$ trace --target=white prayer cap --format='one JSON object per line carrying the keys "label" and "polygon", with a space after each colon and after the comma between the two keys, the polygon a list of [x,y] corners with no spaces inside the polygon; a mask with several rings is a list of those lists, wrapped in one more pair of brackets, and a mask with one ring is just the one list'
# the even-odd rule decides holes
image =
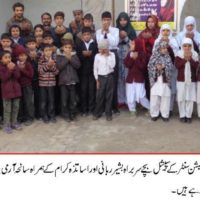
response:
{"label": "white prayer cap", "polygon": [[98,44],[98,48],[101,49],[109,49],[109,43],[107,39],[102,39]]}
{"label": "white prayer cap", "polygon": [[169,24],[164,24],[161,26],[161,30],[170,30],[171,32],[171,28]]}
{"label": "white prayer cap", "polygon": [[182,45],[187,44],[189,44],[193,46],[193,41],[189,38],[184,38],[182,44]]}

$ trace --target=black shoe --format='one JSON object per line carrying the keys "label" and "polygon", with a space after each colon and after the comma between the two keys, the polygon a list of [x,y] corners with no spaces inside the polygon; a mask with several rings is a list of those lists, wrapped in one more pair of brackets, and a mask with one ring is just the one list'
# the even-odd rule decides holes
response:
{"label": "black shoe", "polygon": [[27,126],[31,126],[33,122],[33,120],[26,120],[28,121],[24,122],[24,125]]}
{"label": "black shoe", "polygon": [[118,115],[120,115],[120,111],[118,109],[114,109],[113,112],[113,114]]}
{"label": "black shoe", "polygon": [[69,117],[67,117],[63,119],[67,122],[70,122],[71,121]]}
{"label": "black shoe", "polygon": [[187,121],[186,122],[190,124],[192,123],[192,119],[190,118],[186,118]]}
{"label": "black shoe", "polygon": [[98,120],[100,118],[98,116],[94,115],[93,116],[93,120]]}
{"label": "black shoe", "polygon": [[182,118],[180,118],[180,122],[185,123],[187,123],[187,119],[184,117]]}
{"label": "black shoe", "polygon": [[49,118],[46,116],[42,118],[42,121],[46,124],[50,123],[49,122]]}
{"label": "black shoe", "polygon": [[112,121],[112,116],[107,116],[106,119],[108,121]]}
{"label": "black shoe", "polygon": [[80,115],[83,117],[87,117],[89,115],[85,112]]}
{"label": "black shoe", "polygon": [[165,122],[169,122],[169,118],[166,118],[162,117],[162,120]]}
{"label": "black shoe", "polygon": [[157,121],[159,117],[152,117],[151,120],[155,122],[156,121]]}
{"label": "black shoe", "polygon": [[52,123],[56,123],[57,121],[55,117],[54,117],[50,119],[51,124]]}
{"label": "black shoe", "polygon": [[70,120],[73,121],[77,120],[76,119],[76,114],[75,116],[74,114],[70,116]]}

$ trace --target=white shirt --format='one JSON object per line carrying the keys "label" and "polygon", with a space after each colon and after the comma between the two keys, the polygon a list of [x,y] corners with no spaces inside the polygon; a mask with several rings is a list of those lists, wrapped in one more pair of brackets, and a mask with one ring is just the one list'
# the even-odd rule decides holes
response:
{"label": "white shirt", "polygon": [[94,67],[94,76],[97,81],[98,79],[98,75],[100,75],[104,76],[109,74],[113,72],[114,72],[114,68],[116,64],[115,58],[115,54],[111,52],[110,51],[110,55],[109,56],[101,55],[103,54],[98,54],[95,56]]}
{"label": "white shirt", "polygon": [[88,43],[84,42],[85,45],[87,50],[89,50],[90,45],[93,41],[94,43],[94,40],[92,38]]}
{"label": "white shirt", "polygon": [[[116,50],[118,49],[119,39],[119,29],[114,27],[109,27],[109,32],[107,34],[107,38],[109,42],[109,49],[111,50],[115,49]],[[101,31],[103,30],[101,29],[100,29],[96,31],[96,39],[98,44],[102,39],[104,39],[105,33]]]}

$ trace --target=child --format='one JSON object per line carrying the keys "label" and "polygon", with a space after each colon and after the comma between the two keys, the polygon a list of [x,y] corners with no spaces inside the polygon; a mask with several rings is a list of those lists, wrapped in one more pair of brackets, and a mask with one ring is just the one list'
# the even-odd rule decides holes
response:
{"label": "child", "polygon": [[192,121],[193,106],[196,101],[196,86],[197,78],[196,74],[199,63],[198,60],[198,56],[197,52],[194,51],[193,42],[190,38],[184,38],[182,43],[182,47],[180,51],[179,51],[175,60],[175,65],[178,71],[177,82],[177,97],[178,105],[179,109],[180,121],[186,123],[191,123]]}
{"label": "child", "polygon": [[130,51],[124,61],[125,66],[128,68],[128,75],[126,79],[126,92],[127,100],[129,111],[135,115],[137,114],[136,107],[136,102],[140,103],[144,107],[148,110],[150,109],[150,104],[147,98],[146,99],[145,82],[145,74],[147,70],[145,61],[145,57],[144,53],[142,53],[141,41],[139,39],[135,39],[137,40],[132,41]]}
{"label": "child", "polygon": [[62,44],[61,43],[61,39],[64,35],[65,33],[69,32],[69,29],[64,26],[65,16],[65,14],[63,12],[59,11],[60,12],[56,12],[54,16],[54,20],[56,25],[55,28],[52,29],[52,33],[54,40],[55,46],[59,48],[61,48]]}
{"label": "child", "polygon": [[168,122],[169,120],[170,106],[171,90],[170,88],[173,64],[171,60],[171,58],[168,51],[168,46],[167,42],[163,41],[160,41],[156,46],[154,51],[151,57],[148,65],[148,69],[150,82],[151,89],[150,106],[150,113],[152,120],[152,121],[156,121],[159,117],[159,113],[161,113],[161,118],[162,116],[163,121]]}
{"label": "child", "polygon": [[20,70],[20,75],[21,73],[20,79],[20,83],[22,90],[22,96],[20,104],[19,119],[27,126],[31,125],[33,121],[34,117],[34,109],[33,100],[32,102],[33,97],[32,82],[34,73],[33,68],[33,67],[27,59],[28,59],[28,56],[27,51],[23,46],[19,46],[16,50],[16,51],[18,58],[17,64]]}
{"label": "child", "polygon": [[180,48],[181,48],[183,40],[186,37],[192,39],[194,48],[194,49],[198,54],[200,51],[200,34],[197,30],[197,27],[196,20],[193,16],[189,16],[185,18],[184,22],[184,26],[183,31],[178,34],[176,38]]}
{"label": "child", "polygon": [[102,114],[104,110],[104,105],[105,107],[105,112],[107,121],[111,121],[112,119],[112,106],[114,87],[114,68],[116,64],[115,58],[115,54],[114,53],[109,51],[109,47],[108,40],[104,39],[98,43],[99,53],[95,56],[94,69],[94,75],[96,80],[97,96],[96,103],[96,107],[94,113],[94,118],[92,119],[96,120],[101,117]]}
{"label": "child", "polygon": [[12,55],[13,51],[12,46],[12,42],[13,42],[9,34],[5,33],[4,32],[1,36],[1,42],[0,40],[1,46],[0,51],[9,51]]}
{"label": "child", "polygon": [[40,117],[39,100],[39,88],[38,71],[38,61],[41,55],[41,51],[37,50],[37,46],[36,41],[34,37],[28,37],[26,41],[26,45],[30,62],[33,68],[34,73],[32,81],[32,86],[34,94],[34,107],[35,115],[33,115],[37,118],[35,119],[39,119]]}
{"label": "child", "polygon": [[10,134],[12,133],[12,129],[21,130],[22,128],[17,122],[17,117],[19,109],[19,102],[21,95],[21,88],[19,83],[20,73],[19,69],[11,60],[11,53],[8,51],[2,51],[0,57],[1,61],[0,66],[0,75],[2,92],[3,104],[4,113],[3,111],[4,119],[4,127],[3,131],[6,133]]}
{"label": "child", "polygon": [[69,26],[70,30],[70,31],[74,36],[75,38],[77,34],[82,30],[83,26],[83,11],[81,10],[75,10],[73,11],[74,21],[71,22]]}
{"label": "child", "polygon": [[42,50],[44,54],[40,57],[38,65],[39,77],[40,97],[40,112],[44,123],[48,123],[50,121],[49,120],[53,123],[57,122],[56,121],[55,114],[55,92],[56,80],[56,76],[58,73],[57,67],[56,66],[56,62],[53,58],[53,56],[52,45],[45,45]]}
{"label": "child", "polygon": [[119,65],[118,84],[118,104],[121,106],[125,105],[127,103],[126,100],[126,84],[127,70],[124,65],[124,60],[127,55],[128,52],[130,47],[129,45],[130,41],[136,38],[136,33],[132,26],[129,18],[127,13],[123,12],[121,13],[120,13],[116,21],[117,27],[118,29],[119,27],[119,36],[120,38],[118,47],[119,47],[118,55],[119,57]]}
{"label": "child", "polygon": [[63,44],[62,51],[63,49],[63,55],[58,55],[57,58],[57,66],[59,70],[59,76],[58,83],[60,87],[61,95],[61,112],[64,119],[69,122],[71,120],[75,120],[75,111],[77,103],[76,100],[76,85],[79,81],[77,73],[77,69],[80,67],[80,63],[79,59],[76,54],[72,52],[73,48],[73,43],[69,40],[70,41],[65,41]]}
{"label": "child", "polygon": [[56,54],[57,48],[54,44],[54,42],[52,34],[49,32],[45,32],[43,36],[43,44],[46,45],[53,45],[52,50],[53,48],[53,53]]}
{"label": "child", "polygon": [[23,37],[21,37],[21,29],[17,24],[16,26],[15,24],[11,26],[9,30],[9,35],[10,33],[11,38],[15,44],[23,45],[23,46],[25,45],[25,41]]}
{"label": "child", "polygon": [[[93,16],[89,13],[85,15],[83,19],[83,28],[86,27],[91,29],[92,37],[93,40],[95,40],[95,26],[93,22]],[[80,41],[81,43],[82,37],[82,31],[80,31],[77,35],[75,43],[76,43],[76,46],[79,45]]]}
{"label": "child", "polygon": [[34,31],[34,35],[35,37],[42,36],[43,36],[44,32],[44,30],[43,25],[39,24],[37,24],[36,26],[35,24]]}
{"label": "child", "polygon": [[[142,40],[143,44],[143,50],[145,53],[147,58],[146,61],[146,65],[148,65],[150,58],[151,57],[154,44],[155,41],[159,35],[160,31],[159,22],[158,17],[154,15],[151,15],[147,17],[146,24],[146,28],[140,33],[138,37]],[[146,87],[147,98],[150,99],[150,86],[148,74],[147,72],[145,79],[145,89]]]}
{"label": "child", "polygon": [[[173,63],[173,65],[175,61],[175,57],[177,53],[179,50],[179,46],[176,40],[172,35],[172,31],[170,27],[171,26],[167,24],[163,24],[160,30],[160,34],[156,40],[154,44],[154,48],[160,41],[166,41],[168,44],[168,50]],[[176,96],[176,84],[177,74],[177,70],[174,64],[172,70],[171,85],[171,98],[170,109],[170,113],[172,116],[174,105],[174,104]],[[153,50],[154,52],[154,49]]]}
{"label": "child", "polygon": [[96,84],[93,71],[94,58],[98,51],[97,45],[95,41],[92,38],[92,30],[88,27],[84,27],[82,30],[82,40],[78,46],[77,45],[77,50],[79,58],[82,64],[81,65],[80,73],[81,99],[81,108],[83,116],[86,116],[87,114],[91,114],[94,112],[95,104],[95,98]]}

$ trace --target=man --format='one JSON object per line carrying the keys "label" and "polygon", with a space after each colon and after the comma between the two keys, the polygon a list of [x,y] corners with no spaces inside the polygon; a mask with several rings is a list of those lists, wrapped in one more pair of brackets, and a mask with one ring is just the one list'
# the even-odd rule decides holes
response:
{"label": "man", "polygon": [[41,17],[41,21],[44,28],[44,30],[48,32],[49,31],[51,31],[52,27],[53,29],[52,24],[52,17],[50,13],[46,12],[42,14]]}
{"label": "man", "polygon": [[119,60],[117,50],[118,52],[119,36],[119,29],[111,26],[112,20],[112,16],[110,12],[106,11],[107,12],[102,13],[102,28],[96,31],[96,39],[98,44],[102,39],[107,39],[109,43],[109,50],[115,54],[116,61],[116,65],[114,69],[114,86],[113,103],[113,112],[114,114],[118,114],[120,113],[118,109],[118,96],[117,92],[118,78],[118,66]]}
{"label": "man", "polygon": [[9,32],[10,27],[14,24],[15,24],[19,25],[22,31],[22,37],[26,37],[30,35],[30,34],[33,30],[32,22],[26,18],[24,16],[24,9],[25,9],[23,4],[19,3],[15,3],[13,6],[13,9],[14,15],[7,23],[7,32]]}

